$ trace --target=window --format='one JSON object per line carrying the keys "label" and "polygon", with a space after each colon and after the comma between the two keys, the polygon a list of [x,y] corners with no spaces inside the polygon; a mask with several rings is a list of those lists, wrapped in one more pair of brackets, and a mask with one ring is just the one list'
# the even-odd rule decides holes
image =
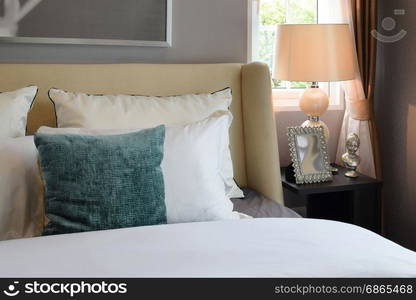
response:
{"label": "window", "polygon": [[[314,24],[319,23],[322,14],[328,14],[328,7],[324,7],[329,3],[328,0],[253,0],[251,6],[252,12],[250,17],[251,21],[251,53],[251,60],[265,62],[271,70],[273,69],[275,52],[276,34],[276,25],[281,24]],[[298,110],[298,100],[304,89],[311,84],[308,82],[290,82],[273,79],[273,97],[274,105],[277,110]],[[330,97],[330,109],[343,109],[343,97],[344,97],[340,83],[320,83],[320,87],[326,91]]]}

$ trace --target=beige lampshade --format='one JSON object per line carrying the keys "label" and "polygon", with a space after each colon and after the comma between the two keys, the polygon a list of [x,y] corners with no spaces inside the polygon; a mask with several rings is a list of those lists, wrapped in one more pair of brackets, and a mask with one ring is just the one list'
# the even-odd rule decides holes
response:
{"label": "beige lampshade", "polygon": [[323,82],[352,80],[355,76],[355,50],[351,32],[347,24],[310,24],[306,25],[277,25],[276,57],[273,77],[280,80],[295,81]]}

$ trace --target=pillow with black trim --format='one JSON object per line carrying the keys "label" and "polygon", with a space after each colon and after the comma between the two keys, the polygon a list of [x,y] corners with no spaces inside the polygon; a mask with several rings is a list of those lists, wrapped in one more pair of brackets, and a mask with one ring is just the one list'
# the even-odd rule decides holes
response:
{"label": "pillow with black trim", "polygon": [[0,93],[0,139],[9,138],[15,138],[25,136],[27,123],[27,116],[35,98],[38,90],[37,86],[30,86],[13,91]]}

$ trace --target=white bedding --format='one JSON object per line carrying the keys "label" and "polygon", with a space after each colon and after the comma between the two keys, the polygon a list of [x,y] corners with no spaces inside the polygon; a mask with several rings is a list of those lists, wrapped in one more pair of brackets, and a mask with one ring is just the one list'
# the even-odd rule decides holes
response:
{"label": "white bedding", "polygon": [[416,277],[416,253],[406,249],[371,232],[355,226],[337,222],[309,219],[253,219],[197,223],[174,224],[33,238],[0,242],[0,277],[206,277]]}
{"label": "white bedding", "polygon": [[33,142],[33,137],[25,136],[26,137],[10,138],[0,141],[0,240],[37,236],[41,234],[43,229],[43,201],[39,196],[40,188],[38,175],[37,158],[37,153],[36,148]]}

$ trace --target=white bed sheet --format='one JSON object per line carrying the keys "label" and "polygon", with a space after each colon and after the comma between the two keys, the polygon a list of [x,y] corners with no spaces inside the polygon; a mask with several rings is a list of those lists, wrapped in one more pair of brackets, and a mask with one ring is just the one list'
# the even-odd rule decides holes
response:
{"label": "white bed sheet", "polygon": [[0,277],[207,277],[416,277],[416,253],[402,247],[369,231],[355,226],[337,222],[309,219],[274,219],[273,218],[163,225],[33,238],[0,242]]}

